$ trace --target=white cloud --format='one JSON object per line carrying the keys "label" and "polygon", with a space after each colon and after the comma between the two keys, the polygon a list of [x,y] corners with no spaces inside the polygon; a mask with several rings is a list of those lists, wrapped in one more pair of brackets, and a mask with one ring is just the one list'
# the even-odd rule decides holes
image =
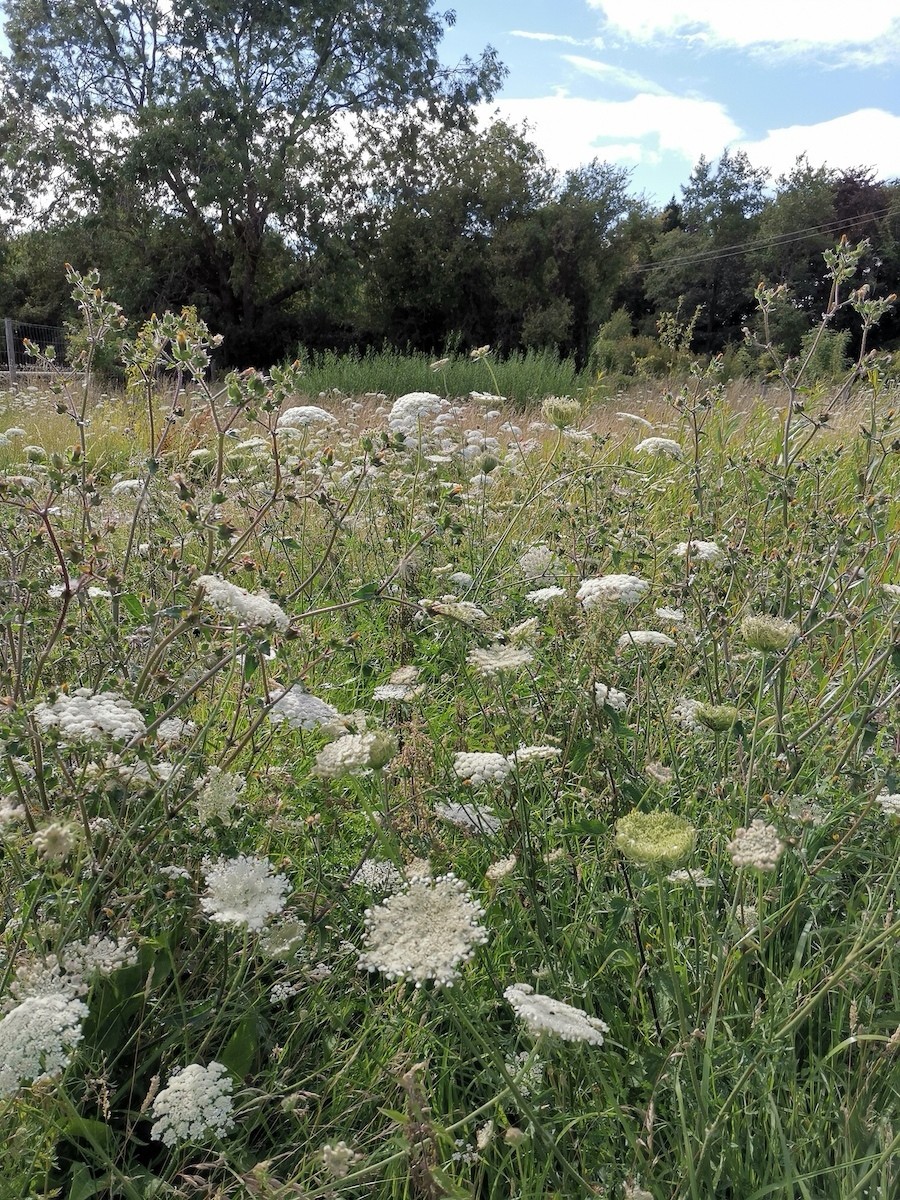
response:
{"label": "white cloud", "polygon": [[873,166],[880,178],[900,177],[900,116],[878,109],[862,109],[840,117],[810,125],[794,125],[769,131],[764,138],[738,143],[755,165],[768,167],[774,176],[789,172],[799,154],[806,154],[812,166],[826,165],[836,169],[864,166]]}
{"label": "white cloud", "polygon": [[692,36],[713,44],[745,48],[772,46],[800,50],[816,48],[841,52],[863,45],[873,51],[882,49],[882,60],[900,48],[900,17],[897,0],[865,0],[849,9],[846,0],[753,0],[753,4],[730,2],[726,0],[587,0],[590,6],[601,11],[611,26],[630,37],[645,41],[657,37]]}
{"label": "white cloud", "polygon": [[702,154],[713,158],[742,133],[720,103],[684,97],[640,94],[626,101],[579,98],[560,92],[555,95],[529,99],[504,99],[492,105],[481,106],[481,118],[486,121],[493,112],[516,124],[528,123],[532,140],[542,149],[550,165],[562,171],[574,168],[596,157],[609,162],[650,163],[658,161],[661,154],[675,154],[692,166]]}
{"label": "white cloud", "polygon": [[510,36],[542,42],[557,42],[575,46],[595,45],[599,47],[601,43],[600,39],[579,39],[569,35],[546,32],[537,32],[517,30],[509,30]]}
{"label": "white cloud", "polygon": [[637,92],[662,95],[667,94],[665,89],[639,74],[596,60],[577,55],[566,54],[561,58],[580,72],[609,85],[628,89]]}

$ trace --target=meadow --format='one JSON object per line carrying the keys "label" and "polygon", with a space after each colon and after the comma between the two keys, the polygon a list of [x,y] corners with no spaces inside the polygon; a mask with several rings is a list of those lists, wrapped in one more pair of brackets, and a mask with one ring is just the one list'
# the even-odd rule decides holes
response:
{"label": "meadow", "polygon": [[[0,937],[0,1197],[4,1200],[277,1200],[326,1198],[529,1200],[889,1200],[900,1192],[900,959],[897,954],[900,797],[900,429],[891,387],[864,353],[847,384],[804,386],[803,363],[781,364],[767,393],[721,384],[713,363],[668,389],[649,383],[627,396],[545,395],[528,407],[508,402],[485,347],[462,365],[474,396],[434,382],[406,395],[305,375],[299,363],[208,380],[214,337],[191,312],[151,319],[121,350],[128,388],[101,394],[90,367],[123,322],[92,276],[71,276],[88,347],[82,376],[58,375],[0,398],[0,729],[2,933]],[[837,309],[854,262],[837,254],[830,263]],[[855,295],[864,328],[877,324],[876,303]],[[779,298],[760,289],[763,315]]]}

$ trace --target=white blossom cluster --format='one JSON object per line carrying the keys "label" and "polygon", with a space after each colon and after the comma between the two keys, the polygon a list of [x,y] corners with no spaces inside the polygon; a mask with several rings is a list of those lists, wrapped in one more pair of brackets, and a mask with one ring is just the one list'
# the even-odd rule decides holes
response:
{"label": "white blossom cluster", "polygon": [[409,701],[415,698],[421,690],[421,686],[418,682],[419,670],[414,666],[404,666],[396,669],[391,675],[387,683],[379,685],[374,689],[373,699],[377,701],[390,702],[398,702]]}
{"label": "white blossom cluster", "polygon": [[442,802],[435,805],[435,812],[438,817],[462,829],[480,833],[493,834],[499,831],[502,826],[501,820],[488,808],[477,803],[461,804],[450,802]]}
{"label": "white blossom cluster", "polygon": [[437,416],[444,408],[446,402],[436,394],[424,392],[413,392],[400,397],[394,403],[388,416],[388,427],[391,432],[409,437],[416,436],[419,432],[421,423],[428,418]]}
{"label": "white blossom cluster", "polygon": [[736,829],[733,840],[729,842],[727,848],[735,867],[749,867],[761,872],[769,872],[774,870],[785,848],[775,827],[766,823],[761,818],[756,818],[749,827]]}
{"label": "white blossom cluster", "polygon": [[288,689],[271,694],[270,699],[276,699],[269,712],[270,723],[277,725],[283,723],[295,729],[309,731],[339,716],[338,710],[325,701],[309,693],[298,683]]}
{"label": "white blossom cluster", "polygon": [[475,786],[482,786],[502,783],[512,771],[512,764],[507,757],[495,752],[459,752],[454,755],[453,769],[457,777]]}
{"label": "white blossom cluster", "polygon": [[687,558],[693,563],[714,565],[722,561],[725,553],[715,541],[692,540],[680,543],[673,550],[674,557]]}
{"label": "white blossom cluster", "polygon": [[367,858],[361,865],[355,874],[353,882],[362,886],[373,892],[394,892],[400,888],[405,881],[403,876],[394,864],[388,860],[371,859]]}
{"label": "white blossom cluster", "polygon": [[675,640],[661,632],[653,630],[633,630],[622,634],[617,641],[617,646],[619,651],[640,647],[655,648],[653,647],[669,648],[677,646]]}
{"label": "white blossom cluster", "polygon": [[190,737],[198,730],[195,722],[176,717],[170,717],[161,722],[156,731],[156,739],[164,745],[180,742]]}
{"label": "white blossom cluster", "polygon": [[533,661],[534,655],[530,649],[519,646],[497,644],[487,648],[477,647],[471,649],[467,656],[467,663],[473,667],[480,676],[490,678],[502,673],[516,671],[528,665]]}
{"label": "white blossom cluster", "polygon": [[542,994],[535,993],[532,987],[523,983],[517,983],[505,988],[504,997],[531,1033],[537,1036],[545,1033],[554,1035],[566,1041],[576,1042],[580,1041],[599,1046],[603,1044],[603,1035],[610,1029],[601,1019],[590,1016],[582,1010]]}
{"label": "white blossom cluster", "polygon": [[640,441],[634,448],[636,453],[645,453],[651,456],[661,455],[676,459],[681,459],[682,455],[681,445],[673,439],[656,436],[651,436]]}
{"label": "white blossom cluster", "polygon": [[523,745],[516,749],[509,757],[509,761],[517,768],[524,767],[536,762],[555,760],[562,756],[562,751],[559,747],[551,745]]}
{"label": "white blossom cluster", "polygon": [[71,822],[53,822],[36,829],[32,836],[32,844],[41,859],[48,862],[63,862],[74,850],[80,839],[82,829]]}
{"label": "white blossom cluster", "polygon": [[196,582],[203,592],[208,602],[215,610],[249,628],[263,628],[271,625],[282,632],[288,629],[289,617],[281,607],[264,594],[251,592],[216,575],[204,575],[197,578]]}
{"label": "white blossom cluster", "polygon": [[357,966],[370,972],[380,971],[392,980],[401,978],[418,986],[431,979],[439,987],[452,985],[459,973],[460,966],[472,957],[476,946],[487,941],[487,932],[480,922],[485,912],[466,890],[465,884],[452,874],[432,878],[414,877],[401,890],[366,912],[366,941]]}
{"label": "white blossom cluster", "polygon": [[318,753],[310,772],[319,779],[330,780],[350,775],[358,775],[367,771],[383,767],[393,755],[396,745],[392,737],[384,731],[368,731],[357,734],[346,734],[327,744]]}
{"label": "white blossom cluster", "polygon": [[23,1085],[51,1080],[59,1076],[71,1060],[70,1052],[83,1038],[82,1024],[88,1013],[87,1006],[76,997],[63,994],[31,995],[9,1011],[0,1021],[0,1100],[14,1096]]}
{"label": "white blossom cluster", "polygon": [[612,574],[583,580],[575,596],[585,611],[607,604],[618,604],[629,606],[637,604],[649,589],[650,585],[647,581],[631,574]]}
{"label": "white blossom cluster", "polygon": [[696,733],[702,732],[705,728],[699,720],[698,711],[704,706],[701,701],[682,696],[677,701],[670,714],[671,720],[681,728],[689,732]]}
{"label": "white blossom cluster", "polygon": [[212,764],[206,774],[198,783],[196,805],[198,816],[202,826],[209,827],[215,818],[226,826],[231,825],[233,818],[233,810],[241,804],[240,795],[246,783],[244,776],[227,772]]}
{"label": "white blossom cluster", "polygon": [[885,787],[876,797],[876,801],[884,813],[889,816],[900,817],[900,793],[889,793]]}
{"label": "white blossom cluster", "polygon": [[244,926],[252,930],[262,929],[267,919],[283,910],[286,896],[292,888],[289,881],[284,875],[273,875],[270,860],[243,855],[232,859],[202,860],[207,890],[200,902],[203,910],[212,921],[220,924]]}
{"label": "white blossom cluster", "polygon": [[95,693],[91,688],[79,687],[68,693],[60,693],[52,703],[40,702],[34,710],[34,717],[41,730],[57,729],[65,741],[96,741],[106,737],[121,741],[126,741],[143,734],[146,728],[143,716],[130,702],[115,692]]}
{"label": "white blossom cluster", "polygon": [[206,1067],[192,1064],[171,1075],[168,1086],[157,1094],[152,1103],[153,1124],[150,1135],[170,1148],[182,1143],[199,1143],[211,1134],[215,1137],[225,1136],[233,1127],[233,1082],[227,1068],[214,1060]]}
{"label": "white blossom cluster", "polygon": [[438,600],[421,599],[418,606],[425,611],[432,614],[445,617],[473,627],[480,627],[486,624],[488,618],[486,613],[473,602],[459,599],[452,595],[444,595]]}
{"label": "white blossom cluster", "polygon": [[627,707],[629,700],[627,694],[622,691],[601,682],[596,682],[594,688],[595,702],[599,708],[607,707],[617,712],[623,712]]}
{"label": "white blossom cluster", "polygon": [[554,600],[565,596],[566,592],[564,588],[557,586],[549,586],[547,587],[538,589],[526,594],[526,599],[540,607],[545,607]]}
{"label": "white blossom cluster", "polygon": [[278,417],[276,428],[279,432],[289,429],[304,429],[311,426],[322,425],[333,425],[337,423],[333,415],[319,406],[311,405],[302,405],[287,408]]}
{"label": "white blossom cluster", "polygon": [[517,559],[517,564],[524,578],[529,581],[534,582],[553,579],[556,574],[556,558],[554,553],[546,544],[537,544],[528,549]]}

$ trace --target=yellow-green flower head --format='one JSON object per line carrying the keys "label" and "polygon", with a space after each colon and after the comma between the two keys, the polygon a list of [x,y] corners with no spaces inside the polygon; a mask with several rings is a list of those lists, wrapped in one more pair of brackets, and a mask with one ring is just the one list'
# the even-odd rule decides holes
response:
{"label": "yellow-green flower head", "polygon": [[668,870],[684,863],[693,851],[697,832],[690,822],[672,813],[657,811],[646,813],[635,809],[616,822],[616,844],[625,857],[642,866],[656,866]]}
{"label": "yellow-green flower head", "polygon": [[744,618],[741,624],[741,634],[750,647],[764,653],[775,653],[786,649],[794,639],[800,635],[801,630],[795,623],[776,617],[750,615]]}
{"label": "yellow-green flower head", "polygon": [[569,397],[550,396],[544,400],[542,406],[542,414],[546,420],[559,429],[564,429],[574,424],[580,415],[581,407],[577,399]]}
{"label": "yellow-green flower head", "polygon": [[695,714],[698,721],[709,730],[718,733],[730,731],[740,720],[741,713],[736,707],[729,705],[718,705],[700,704],[697,708]]}

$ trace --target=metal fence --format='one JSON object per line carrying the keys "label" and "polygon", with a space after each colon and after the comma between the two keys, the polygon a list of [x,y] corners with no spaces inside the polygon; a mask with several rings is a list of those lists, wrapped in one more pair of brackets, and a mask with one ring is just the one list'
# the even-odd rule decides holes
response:
{"label": "metal fence", "polygon": [[62,328],[4,318],[2,344],[0,348],[0,361],[10,384],[14,384],[23,376],[40,374],[42,370],[40,363],[26,352],[26,341],[33,343],[42,351],[49,346],[53,346],[55,353],[55,362],[62,366],[66,365],[66,351],[65,332]]}

